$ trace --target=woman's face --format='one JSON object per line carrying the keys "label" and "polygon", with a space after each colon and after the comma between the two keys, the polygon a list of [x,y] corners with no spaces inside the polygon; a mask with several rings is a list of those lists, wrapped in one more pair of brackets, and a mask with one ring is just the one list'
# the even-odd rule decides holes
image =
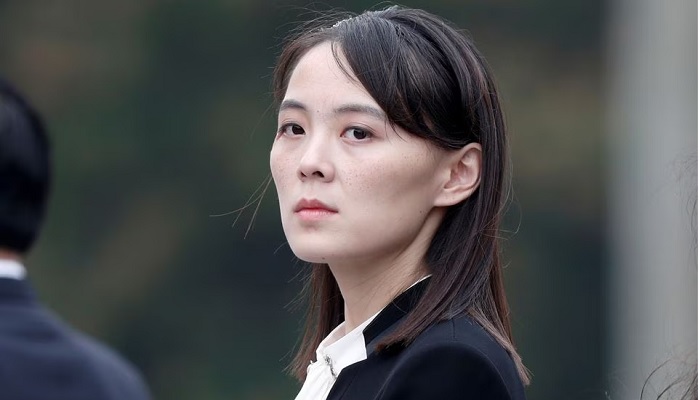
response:
{"label": "woman's face", "polygon": [[449,169],[441,168],[442,150],[425,141],[389,124],[384,113],[359,82],[346,76],[337,64],[329,43],[323,43],[311,49],[301,59],[291,75],[286,93],[280,107],[277,133],[270,153],[270,166],[278,194],[283,228],[293,252],[304,261],[324,263],[372,262],[406,256],[408,252],[420,253],[409,257],[422,258],[442,214],[434,206],[436,197],[449,174]]}

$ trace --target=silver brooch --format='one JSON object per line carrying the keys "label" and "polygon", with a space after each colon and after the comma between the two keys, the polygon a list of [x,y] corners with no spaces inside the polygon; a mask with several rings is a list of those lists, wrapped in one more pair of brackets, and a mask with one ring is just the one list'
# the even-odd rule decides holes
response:
{"label": "silver brooch", "polygon": [[333,367],[331,358],[327,355],[324,355],[324,360],[328,366],[333,377],[337,379],[337,375]]}

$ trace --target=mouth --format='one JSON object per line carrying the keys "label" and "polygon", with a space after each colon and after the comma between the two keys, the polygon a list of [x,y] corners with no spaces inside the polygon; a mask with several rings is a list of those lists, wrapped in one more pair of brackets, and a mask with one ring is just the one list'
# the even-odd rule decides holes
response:
{"label": "mouth", "polygon": [[294,213],[304,219],[308,219],[312,220],[324,218],[338,213],[337,209],[322,202],[316,199],[301,199],[296,205],[294,209]]}

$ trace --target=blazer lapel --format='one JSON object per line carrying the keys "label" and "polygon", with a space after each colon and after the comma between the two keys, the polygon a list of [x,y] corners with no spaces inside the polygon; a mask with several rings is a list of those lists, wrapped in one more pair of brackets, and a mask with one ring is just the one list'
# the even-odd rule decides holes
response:
{"label": "blazer lapel", "polygon": [[[338,400],[343,399],[357,377],[367,372],[366,368],[368,363],[376,366],[376,354],[375,349],[378,343],[395,329],[403,319],[415,306],[425,290],[428,284],[430,277],[417,283],[398,296],[378,314],[375,318],[363,331],[364,340],[366,345],[367,359],[348,366],[341,371],[326,400]],[[371,386],[361,390],[367,390],[378,389]],[[367,398],[372,397],[363,396]]]}
{"label": "blazer lapel", "polygon": [[429,277],[417,283],[398,296],[380,312],[370,324],[363,330],[363,334],[366,345],[367,354],[369,355],[373,353],[378,343],[395,329],[401,321],[415,306],[420,299],[431,278]]}

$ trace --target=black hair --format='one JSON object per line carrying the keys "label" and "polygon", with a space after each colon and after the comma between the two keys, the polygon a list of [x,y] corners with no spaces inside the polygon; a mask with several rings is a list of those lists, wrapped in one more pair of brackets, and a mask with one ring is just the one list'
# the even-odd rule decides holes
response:
{"label": "black hair", "polygon": [[51,183],[51,168],[50,145],[41,118],[28,102],[6,81],[0,79],[0,248],[23,254],[27,253],[37,238],[45,216]]}

